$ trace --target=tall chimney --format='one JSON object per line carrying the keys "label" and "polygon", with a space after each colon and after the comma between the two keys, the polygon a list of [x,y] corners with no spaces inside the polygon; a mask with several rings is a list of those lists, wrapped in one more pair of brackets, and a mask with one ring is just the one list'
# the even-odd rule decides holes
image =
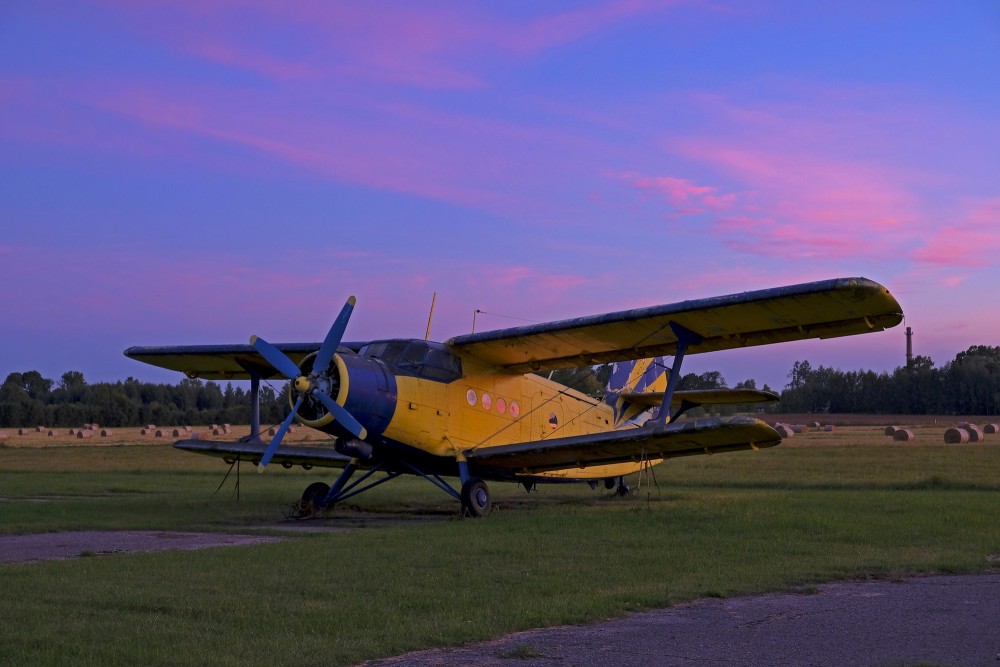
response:
{"label": "tall chimney", "polygon": [[911,327],[907,326],[905,331],[906,339],[906,365],[908,369],[912,367],[913,358],[912,339],[913,333]]}

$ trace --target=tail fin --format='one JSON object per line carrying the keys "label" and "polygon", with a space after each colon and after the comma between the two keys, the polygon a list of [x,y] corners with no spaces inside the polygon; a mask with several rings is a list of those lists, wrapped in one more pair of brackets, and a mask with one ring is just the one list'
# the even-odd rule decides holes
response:
{"label": "tail fin", "polygon": [[614,363],[606,390],[605,401],[613,408],[616,426],[634,419],[649,408],[645,405],[636,404],[628,400],[629,394],[652,392],[664,392],[667,386],[668,368],[663,357],[656,357],[619,363]]}

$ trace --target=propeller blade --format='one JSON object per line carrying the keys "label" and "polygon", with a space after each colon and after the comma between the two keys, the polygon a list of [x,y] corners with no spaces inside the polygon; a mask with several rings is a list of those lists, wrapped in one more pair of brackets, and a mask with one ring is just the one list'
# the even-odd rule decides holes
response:
{"label": "propeller blade", "polygon": [[251,336],[250,340],[250,344],[253,349],[263,356],[266,361],[285,376],[288,380],[294,380],[303,374],[298,367],[293,361],[277,348],[263,339],[256,336]]}
{"label": "propeller blade", "polygon": [[258,471],[263,473],[276,451],[303,401],[303,396],[300,395],[288,416],[282,423],[271,442],[266,449],[258,465]]}
{"label": "propeller blade", "polygon": [[325,372],[329,366],[335,352],[341,341],[357,300],[354,296],[350,296],[330,329],[314,361],[312,371],[317,374]]}
{"label": "propeller blade", "polygon": [[313,391],[313,393],[333,415],[336,420],[354,435],[360,439],[364,440],[367,435],[367,431],[347,410],[333,399],[321,391]]}

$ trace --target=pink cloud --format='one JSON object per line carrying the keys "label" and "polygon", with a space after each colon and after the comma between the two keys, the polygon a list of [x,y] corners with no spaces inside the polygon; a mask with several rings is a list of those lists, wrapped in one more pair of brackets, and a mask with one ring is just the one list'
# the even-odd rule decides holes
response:
{"label": "pink cloud", "polygon": [[[477,89],[489,85],[475,70],[506,54],[524,57],[560,47],[640,16],[667,11],[680,3],[675,0],[630,0],[623,2],[602,2],[567,12],[547,13],[544,4],[536,16],[513,19],[491,10],[463,4],[442,9],[402,2],[391,5],[346,4],[308,1],[285,6],[264,2],[190,4],[186,2],[167,2],[157,5],[158,20],[150,21],[150,8],[116,0],[108,1],[127,22],[127,29],[158,40],[186,54],[217,63],[250,71],[274,80],[321,76],[358,79],[434,89]],[[276,29],[296,32],[295,56],[270,52],[267,35]]]}
{"label": "pink cloud", "polygon": [[536,53],[576,41],[595,33],[609,29],[617,24],[641,16],[665,11],[683,3],[676,0],[626,0],[622,1],[598,3],[590,6],[532,20],[518,29],[510,30],[505,29],[498,33],[497,39],[513,50],[523,53]]}
{"label": "pink cloud", "polygon": [[[784,252],[790,256],[840,258],[863,256],[883,256],[919,233],[919,215],[914,198],[907,189],[873,165],[836,157],[822,151],[793,150],[774,145],[768,140],[736,140],[723,145],[717,140],[693,138],[674,140],[671,145],[675,152],[709,165],[740,186],[741,193],[722,196],[705,194],[706,202],[725,214],[716,219],[715,227],[723,233],[742,232],[749,236],[739,239],[727,238],[727,242],[750,252]],[[679,191],[672,194],[675,204],[699,192]]]}
{"label": "pink cloud", "polygon": [[550,299],[568,290],[587,284],[590,280],[580,275],[560,273],[552,273],[532,267],[524,266],[507,266],[505,267],[486,267],[483,273],[483,280],[491,289],[501,293],[507,291],[511,288],[523,288],[527,287],[544,293],[546,298]]}
{"label": "pink cloud", "polygon": [[701,207],[716,210],[732,207],[736,199],[736,194],[719,194],[718,188],[707,186],[696,185],[685,179],[670,177],[645,177],[627,173],[624,178],[640,191],[662,195],[672,205],[680,209],[679,213],[700,213],[703,209],[690,207]]}
{"label": "pink cloud", "polygon": [[213,62],[249,70],[274,80],[317,79],[321,73],[317,67],[307,62],[291,62],[263,52],[259,49],[246,48],[236,44],[211,39],[207,37],[193,38],[184,48],[187,53]]}
{"label": "pink cloud", "polygon": [[913,259],[918,262],[942,267],[974,267],[991,266],[1000,264],[1000,197],[970,204],[968,211],[937,230],[924,244],[912,253]]}

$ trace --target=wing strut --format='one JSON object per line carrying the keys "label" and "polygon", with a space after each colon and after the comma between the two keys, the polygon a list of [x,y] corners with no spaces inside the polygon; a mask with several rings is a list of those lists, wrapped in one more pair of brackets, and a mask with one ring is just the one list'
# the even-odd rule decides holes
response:
{"label": "wing strut", "polygon": [[260,436],[260,388],[261,374],[252,366],[240,360],[235,361],[249,374],[251,383],[249,399],[250,400],[251,416],[250,433],[246,440],[249,441],[259,440]]}
{"label": "wing strut", "polygon": [[670,415],[670,409],[672,398],[680,378],[680,372],[685,353],[689,345],[701,343],[704,337],[671,320],[668,324],[678,340],[677,346],[667,386],[659,412],[651,422],[655,424],[666,424]]}

